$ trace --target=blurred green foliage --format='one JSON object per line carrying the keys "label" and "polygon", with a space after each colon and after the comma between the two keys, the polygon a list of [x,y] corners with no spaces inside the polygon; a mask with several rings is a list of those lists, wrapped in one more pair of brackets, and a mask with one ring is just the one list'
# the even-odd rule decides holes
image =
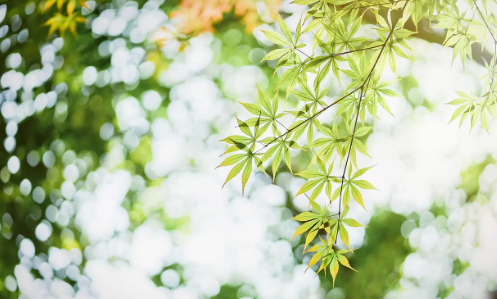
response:
{"label": "blurred green foliage", "polygon": [[[358,265],[359,271],[355,272],[343,270],[337,278],[336,285],[342,289],[344,297],[348,299],[371,298],[383,298],[389,290],[395,287],[402,276],[401,266],[406,256],[411,252],[405,245],[405,239],[400,234],[400,230],[401,226],[406,219],[405,217],[385,210],[376,210],[366,230],[364,245],[358,250],[351,254],[349,258],[351,264]],[[332,283],[330,279],[325,277],[320,277],[322,286],[328,290],[332,290]]]}

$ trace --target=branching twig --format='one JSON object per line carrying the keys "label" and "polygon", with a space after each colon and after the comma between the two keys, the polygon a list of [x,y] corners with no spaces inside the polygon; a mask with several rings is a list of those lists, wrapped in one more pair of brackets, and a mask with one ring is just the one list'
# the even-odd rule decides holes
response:
{"label": "branching twig", "polygon": [[[366,95],[367,90],[369,86],[369,83],[373,75],[375,69],[390,39],[393,35],[396,26],[398,21],[398,18],[392,25],[391,29],[383,44],[381,45],[381,49],[367,77],[364,82],[360,87],[361,91],[359,101],[357,106],[357,110],[353,129],[350,144],[347,153],[343,173],[342,173],[340,189],[338,218],[341,219],[342,215],[342,203],[343,187],[348,164],[350,160],[350,157],[353,144],[357,127],[361,106],[363,99]],[[337,233],[335,239],[334,244],[336,244],[340,230],[340,222],[338,222]],[[402,9],[402,13],[403,12],[408,3],[407,1]]]}

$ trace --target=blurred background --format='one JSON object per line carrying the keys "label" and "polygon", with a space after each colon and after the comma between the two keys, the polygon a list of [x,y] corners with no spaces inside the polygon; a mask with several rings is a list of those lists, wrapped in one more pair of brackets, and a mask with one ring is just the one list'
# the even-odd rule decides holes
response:
{"label": "blurred background", "polygon": [[[289,299],[398,298],[497,298],[497,125],[490,123],[488,134],[482,128],[448,123],[454,107],[445,104],[457,96],[454,89],[469,93],[481,89],[480,78],[486,70],[478,60],[463,67],[458,60],[452,63],[452,49],[442,47],[444,32],[432,31],[424,25],[410,42],[412,61],[398,60],[396,90],[403,98],[387,98],[394,116],[384,113],[366,142],[371,158],[360,159],[359,165],[377,165],[364,177],[380,190],[364,193],[367,211],[352,207],[353,217],[370,227],[350,230],[351,245],[358,249],[348,257],[357,272],[341,269],[334,289],[330,276],[315,275],[315,268],[303,273],[311,255],[301,255],[304,239],[291,237],[299,224],[290,218],[307,208],[307,199],[294,196],[304,181],[282,168],[275,183],[258,171],[251,178],[243,197],[239,178],[221,188],[229,169],[215,169],[227,147],[218,140],[236,132],[236,116],[249,116],[239,103],[257,101],[257,85],[268,92],[274,90],[273,62],[259,62],[275,46],[261,34],[260,29],[278,30],[273,24],[277,11],[293,29],[305,8],[285,0],[140,0],[86,1],[85,7],[75,6],[81,20],[73,34],[69,22],[65,33],[42,25],[57,14],[56,4],[45,11],[46,1],[5,0],[0,3],[0,298],[98,298],[102,299],[279,298]],[[309,158],[295,153],[291,160],[296,171],[305,169]],[[297,104],[292,97],[284,105],[287,111]],[[360,34],[374,34],[366,24]],[[328,96],[336,96],[340,89],[333,87]]]}

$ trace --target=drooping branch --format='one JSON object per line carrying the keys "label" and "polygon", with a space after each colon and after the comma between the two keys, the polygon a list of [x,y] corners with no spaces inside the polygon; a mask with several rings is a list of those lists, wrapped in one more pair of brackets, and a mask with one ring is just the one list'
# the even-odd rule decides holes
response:
{"label": "drooping branch", "polygon": [[[341,179],[339,201],[338,217],[341,221],[342,217],[342,210],[343,188],[347,169],[350,159],[351,152],[356,133],[359,116],[360,115],[361,105],[369,87],[369,84],[372,77],[379,61],[388,43],[393,35],[397,25],[399,19],[397,18],[393,23],[390,31],[384,42],[381,46],[381,49],[368,75],[363,83],[360,88],[360,92],[359,101],[357,105],[357,110],[354,123],[350,144],[347,153],[344,167]],[[337,240],[340,230],[340,221],[338,221],[337,234],[335,237],[334,244],[336,244]],[[400,12],[403,13],[408,3],[407,1]],[[391,13],[391,11],[388,12]]]}

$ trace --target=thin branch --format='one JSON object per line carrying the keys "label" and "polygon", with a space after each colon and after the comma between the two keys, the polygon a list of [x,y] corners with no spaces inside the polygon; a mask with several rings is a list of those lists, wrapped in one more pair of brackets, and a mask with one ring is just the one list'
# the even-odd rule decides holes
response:
{"label": "thin branch", "polygon": [[[491,80],[489,88],[491,91],[494,81],[494,76],[495,60],[497,56],[497,39],[482,12],[477,4],[476,0],[474,2],[474,4],[476,8],[476,12],[477,10],[480,17],[480,18],[484,23],[492,38],[494,42],[494,56],[493,58],[489,63],[490,66],[491,64],[492,70],[490,73],[490,78]],[[494,61],[493,65],[492,66],[492,61]]]}
{"label": "thin branch", "polygon": [[[255,153],[259,153],[260,151],[264,149],[271,144],[284,137],[299,127],[305,124],[309,121],[320,115],[323,112],[327,110],[340,102],[346,98],[359,90],[364,86],[366,82],[363,83],[363,84],[345,95],[341,97],[334,102],[329,105],[325,106],[319,111],[301,123],[291,129],[289,129],[284,133],[278,136],[273,140],[269,143],[255,152]],[[369,47],[365,48],[338,53],[329,55],[331,57],[338,56],[352,53],[362,51],[383,47],[385,45],[379,45],[377,46]],[[300,52],[306,56],[311,59],[312,58],[303,52],[299,49],[296,49]]]}
{"label": "thin branch", "polygon": [[[341,180],[340,190],[339,205],[339,219],[343,218],[342,217],[342,208],[343,188],[347,167],[349,162],[356,131],[362,103],[364,97],[365,97],[370,81],[378,63],[385,49],[388,42],[393,35],[396,26],[399,19],[398,19],[393,23],[389,34],[382,45],[381,49],[376,60],[371,69],[366,79],[359,89],[361,89],[359,101],[352,134],[350,143],[347,154],[343,172]],[[340,229],[340,223],[338,220],[337,225],[337,234],[335,238],[334,244],[336,244],[339,235]],[[406,2],[401,12],[403,12],[409,2]]]}
{"label": "thin branch", "polygon": [[333,54],[331,54],[331,57],[334,57],[349,54],[356,52],[364,51],[381,47],[383,45],[379,45],[375,46],[369,47],[353,50],[351,50],[344,52]]}
{"label": "thin branch", "polygon": [[302,51],[298,48],[295,48],[295,49],[304,55],[308,58],[311,59],[311,57]]}
{"label": "thin branch", "polygon": [[287,135],[304,124],[313,119],[323,112],[337,104],[360,89],[360,86],[352,91],[338,99],[336,101],[325,107],[301,123],[290,129],[289,129],[284,133],[280,135],[267,144],[262,148],[261,148],[254,153],[254,154],[259,152],[271,144],[275,142],[279,139],[286,136]]}
{"label": "thin branch", "polygon": [[366,8],[374,7],[382,5],[386,5],[390,4],[392,5],[403,1],[405,0],[395,0],[397,1],[392,1],[381,3],[374,4],[368,5],[359,6],[346,9],[342,10],[343,11],[350,11],[350,10]]}
{"label": "thin branch", "polygon": [[286,129],[284,130],[288,130],[288,128],[284,125],[276,118],[274,120],[284,128]]}

